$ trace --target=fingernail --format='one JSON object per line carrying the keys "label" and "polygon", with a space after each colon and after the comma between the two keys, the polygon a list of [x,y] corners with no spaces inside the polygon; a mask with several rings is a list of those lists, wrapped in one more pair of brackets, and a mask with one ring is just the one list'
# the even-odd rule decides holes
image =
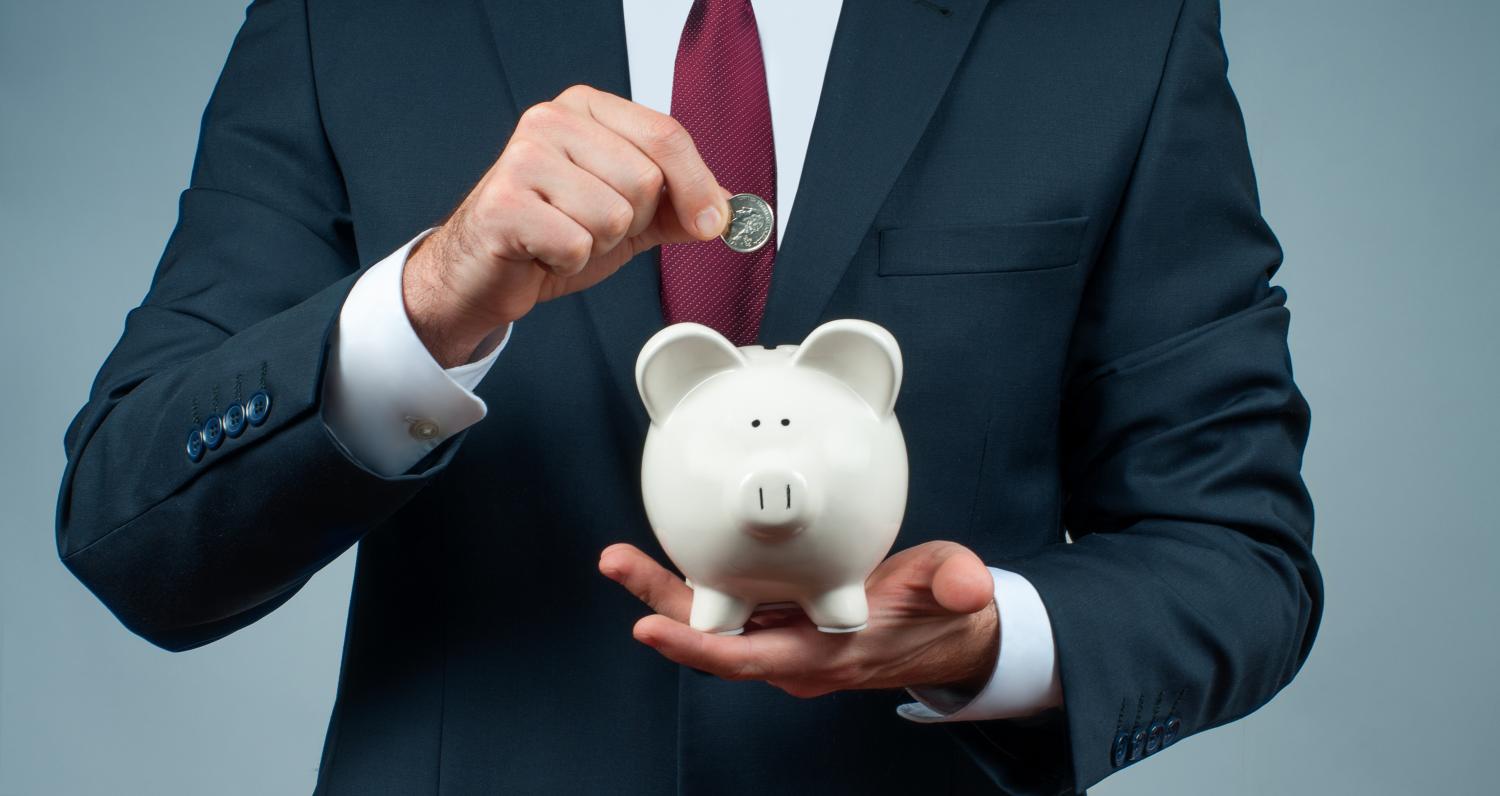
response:
{"label": "fingernail", "polygon": [[717,207],[710,207],[699,213],[696,222],[700,236],[707,237],[718,235],[723,229],[723,218]]}

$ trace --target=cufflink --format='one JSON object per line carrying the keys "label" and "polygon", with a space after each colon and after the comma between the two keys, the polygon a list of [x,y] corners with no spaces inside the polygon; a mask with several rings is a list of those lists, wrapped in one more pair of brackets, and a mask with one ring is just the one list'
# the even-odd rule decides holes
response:
{"label": "cufflink", "polygon": [[429,419],[407,416],[406,420],[408,424],[408,433],[414,439],[421,442],[431,441],[439,436],[441,430],[437,423]]}

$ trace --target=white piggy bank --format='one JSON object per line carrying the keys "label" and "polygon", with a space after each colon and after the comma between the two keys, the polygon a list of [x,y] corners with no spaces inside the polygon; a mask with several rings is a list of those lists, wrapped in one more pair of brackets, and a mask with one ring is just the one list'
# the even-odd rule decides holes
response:
{"label": "white piggy bank", "polygon": [[891,549],[904,515],[909,469],[904,441],[893,410],[902,377],[902,359],[893,335],[873,323],[840,319],[818,327],[798,346],[737,348],[709,327],[690,323],[671,325],[650,338],[637,358],[636,383],[651,420],[643,455],[642,482],[645,510],[662,547],[693,587],[690,625],[699,631],[738,634],[758,604],[796,602],[819,629],[833,634],[865,629],[868,615],[864,581]]}

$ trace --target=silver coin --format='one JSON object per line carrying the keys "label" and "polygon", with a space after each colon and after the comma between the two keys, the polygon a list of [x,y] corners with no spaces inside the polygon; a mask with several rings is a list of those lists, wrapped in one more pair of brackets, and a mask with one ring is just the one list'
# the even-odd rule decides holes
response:
{"label": "silver coin", "polygon": [[741,193],[730,197],[728,201],[731,209],[731,221],[720,237],[726,245],[738,252],[747,253],[756,251],[768,242],[774,229],[774,216],[770,205],[762,198],[753,194]]}

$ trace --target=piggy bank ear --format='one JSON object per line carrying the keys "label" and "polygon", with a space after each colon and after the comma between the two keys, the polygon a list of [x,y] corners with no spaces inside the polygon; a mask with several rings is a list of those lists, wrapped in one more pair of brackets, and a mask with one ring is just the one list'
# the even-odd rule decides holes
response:
{"label": "piggy bank ear", "polygon": [[646,409],[654,424],[661,425],[686,394],[710,377],[747,364],[744,355],[722,335],[707,326],[694,323],[679,323],[664,328],[647,341],[638,358],[636,366],[636,383]]}
{"label": "piggy bank ear", "polygon": [[881,416],[892,414],[901,383],[903,368],[900,350],[893,336],[886,329],[867,321],[844,319],[830,322],[816,328],[800,345],[794,356],[794,364],[823,371],[845,382]]}

